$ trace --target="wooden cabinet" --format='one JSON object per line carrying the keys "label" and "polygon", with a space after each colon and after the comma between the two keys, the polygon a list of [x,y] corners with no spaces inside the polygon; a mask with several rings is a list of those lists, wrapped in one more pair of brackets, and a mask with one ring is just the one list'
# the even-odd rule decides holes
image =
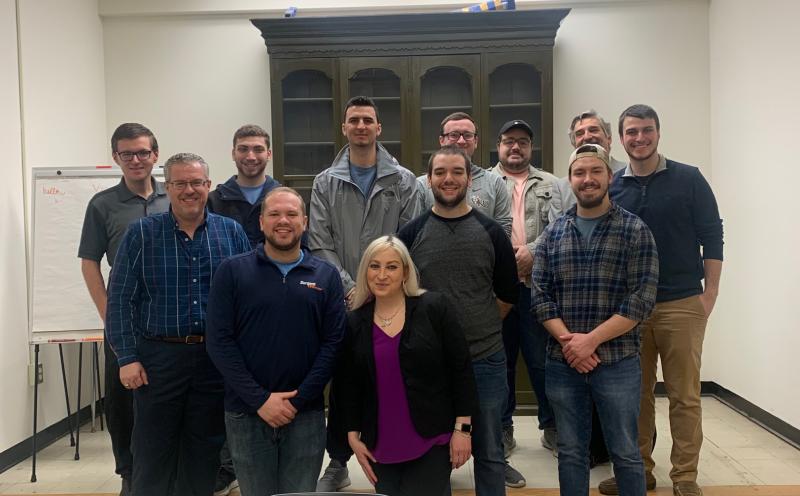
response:
{"label": "wooden cabinet", "polygon": [[569,9],[544,10],[344,17],[259,19],[251,21],[262,33],[270,58],[274,162],[275,178],[301,191],[307,199],[314,175],[328,166],[344,142],[341,130],[343,105],[353,95],[367,95],[376,101],[382,126],[381,142],[401,163],[418,174],[426,170],[429,154],[438,147],[441,120],[453,111],[469,112],[478,123],[479,143],[473,161],[487,168],[497,164],[496,134],[502,124],[511,119],[525,119],[534,129],[534,164],[552,172],[553,163],[552,96],[552,48],[557,28]]}

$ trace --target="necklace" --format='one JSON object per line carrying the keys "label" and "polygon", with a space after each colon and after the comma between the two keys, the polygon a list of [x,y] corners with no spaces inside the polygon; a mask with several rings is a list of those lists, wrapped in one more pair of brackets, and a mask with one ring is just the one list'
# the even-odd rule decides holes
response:
{"label": "necklace", "polygon": [[381,327],[388,327],[392,325],[393,320],[397,315],[404,305],[402,304],[398,306],[398,307],[391,316],[387,317],[382,316],[375,311],[374,313],[376,317],[380,320]]}

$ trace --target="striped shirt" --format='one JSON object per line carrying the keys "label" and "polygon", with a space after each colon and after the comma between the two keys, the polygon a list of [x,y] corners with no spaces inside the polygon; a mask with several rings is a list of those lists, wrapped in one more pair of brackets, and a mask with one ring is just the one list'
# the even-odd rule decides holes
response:
{"label": "striped shirt", "polygon": [[[655,303],[658,278],[658,255],[653,235],[641,219],[613,203],[610,211],[596,226],[589,240],[583,240],[575,224],[576,210],[575,205],[545,230],[536,243],[532,281],[532,301],[531,310],[540,322],[561,317],[570,333],[588,333],[615,314],[640,322],[648,317]],[[612,363],[640,352],[639,324],[634,328],[618,337],[599,345],[596,352],[603,363]],[[548,345],[548,357],[563,361],[562,348],[551,335]]]}
{"label": "striped shirt", "polygon": [[205,220],[195,231],[193,238],[181,231],[171,211],[140,219],[130,224],[115,259],[110,282],[106,324],[107,338],[121,366],[138,361],[136,342],[140,336],[157,336],[180,337],[205,334],[206,305],[213,273],[225,258],[251,250],[248,238],[242,227],[232,219],[207,212]]}

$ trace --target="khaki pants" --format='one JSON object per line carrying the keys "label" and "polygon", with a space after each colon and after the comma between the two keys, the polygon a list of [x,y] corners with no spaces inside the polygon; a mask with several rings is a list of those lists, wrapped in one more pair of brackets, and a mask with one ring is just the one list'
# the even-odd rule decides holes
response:
{"label": "khaki pants", "polygon": [[703,438],[700,392],[700,373],[702,348],[707,320],[704,309],[697,295],[688,298],[656,304],[652,316],[641,325],[641,354],[642,382],[639,425],[639,446],[646,472],[652,472],[655,465],[652,454],[655,425],[655,405],[654,390],[656,382],[657,360],[660,355],[664,380],[669,402],[669,418],[673,444],[671,454],[672,469],[669,474],[673,482],[684,481],[696,481],[699,456]]}

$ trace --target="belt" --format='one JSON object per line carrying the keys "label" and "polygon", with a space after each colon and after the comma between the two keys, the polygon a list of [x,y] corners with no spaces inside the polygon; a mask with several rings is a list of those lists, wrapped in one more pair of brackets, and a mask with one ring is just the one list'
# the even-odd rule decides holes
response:
{"label": "belt", "polygon": [[144,338],[148,340],[166,342],[170,343],[193,344],[202,344],[205,340],[205,335],[188,335],[184,337],[153,336],[144,336]]}

